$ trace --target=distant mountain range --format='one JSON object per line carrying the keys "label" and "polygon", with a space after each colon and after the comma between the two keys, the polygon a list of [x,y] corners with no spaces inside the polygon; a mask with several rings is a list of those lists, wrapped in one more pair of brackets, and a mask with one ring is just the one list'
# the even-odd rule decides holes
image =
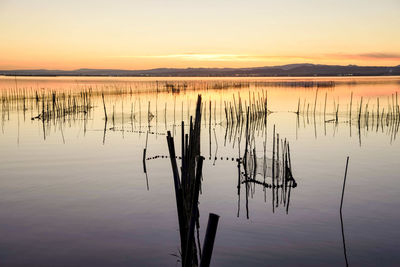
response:
{"label": "distant mountain range", "polygon": [[299,76],[377,76],[400,75],[400,65],[396,66],[368,66],[346,65],[348,66],[334,65],[302,64],[288,64],[290,65],[272,66],[245,68],[160,68],[145,70],[100,69],[58,70],[37,69],[27,70],[0,70],[0,75],[13,76],[123,76],[146,77],[236,77],[286,77],[290,76],[294,77]]}

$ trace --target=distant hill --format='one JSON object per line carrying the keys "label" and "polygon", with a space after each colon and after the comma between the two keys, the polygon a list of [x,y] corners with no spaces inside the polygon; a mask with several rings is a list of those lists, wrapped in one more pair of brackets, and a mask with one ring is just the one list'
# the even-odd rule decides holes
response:
{"label": "distant hill", "polygon": [[146,77],[237,77],[286,77],[290,76],[294,77],[299,76],[377,76],[400,75],[400,65],[396,66],[368,66],[346,65],[348,66],[334,65],[302,64],[289,64],[289,65],[246,68],[160,68],[145,70],[100,69],[80,69],[68,71],[64,70],[51,70],[43,69],[21,70],[0,70],[0,75],[15,76],[123,76]]}

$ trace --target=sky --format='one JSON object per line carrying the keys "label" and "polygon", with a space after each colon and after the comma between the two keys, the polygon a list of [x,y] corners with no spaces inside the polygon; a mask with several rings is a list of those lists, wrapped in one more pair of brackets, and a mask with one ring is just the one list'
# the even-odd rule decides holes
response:
{"label": "sky", "polygon": [[278,65],[296,63],[374,65],[400,65],[400,0],[302,0],[201,0],[153,0],[139,1],[67,0],[0,0],[0,69],[62,69],[69,70],[83,68],[122,69],[146,69],[164,67],[250,67]]}

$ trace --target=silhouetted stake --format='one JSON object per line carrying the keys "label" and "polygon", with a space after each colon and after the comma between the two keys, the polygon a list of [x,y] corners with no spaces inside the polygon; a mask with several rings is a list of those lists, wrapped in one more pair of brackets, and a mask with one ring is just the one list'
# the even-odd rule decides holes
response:
{"label": "silhouetted stake", "polygon": [[147,191],[149,191],[149,187],[148,176],[147,172],[145,172],[146,182]]}
{"label": "silhouetted stake", "polygon": [[214,101],[214,125],[216,125],[216,101]]}
{"label": "silhouetted stake", "polygon": [[169,130],[167,133],[167,141],[169,150],[169,154],[171,162],[173,173],[175,192],[177,209],[179,225],[181,245],[181,250],[183,256],[186,252],[185,250],[186,232],[185,234],[186,225],[185,212],[183,199],[182,190],[180,182],[178,169],[177,167],[175,150],[173,138]]}
{"label": "silhouetted stake", "polygon": [[[280,174],[280,169],[281,167],[279,163],[279,134],[277,134],[277,142],[276,146],[277,154],[277,168],[276,173],[277,177],[276,182],[276,195],[275,193],[276,201],[276,207],[278,207],[279,197],[279,183],[278,178]],[[275,188],[272,189],[275,190]]]}
{"label": "silhouetted stake", "polygon": [[240,198],[241,182],[241,178],[240,180],[241,175],[240,166],[242,162],[241,161],[240,144],[240,139],[238,136],[238,157],[237,161],[238,175],[238,184],[237,186],[238,202],[237,217],[239,217],[240,209]]}
{"label": "silhouetted stake", "polygon": [[[195,238],[195,227],[197,227],[197,243],[200,258],[203,258],[199,238],[199,224],[198,201],[199,195],[201,188],[203,157],[200,156],[200,141],[201,113],[203,109],[201,105],[201,97],[199,94],[196,109],[196,115],[194,124],[190,116],[189,134],[185,134],[184,129],[184,122],[182,122],[182,155],[181,178],[180,180],[177,164],[173,138],[170,131],[167,132],[167,140],[173,173],[179,224],[179,228],[181,240],[181,244],[182,266],[198,266],[197,252]],[[212,244],[209,242],[204,245],[204,250],[212,252]]]}
{"label": "silhouetted stake", "polygon": [[107,128],[107,122],[108,122],[106,118],[105,120],[104,126],[103,137],[103,146],[105,144],[105,140]]}
{"label": "silhouetted stake", "polygon": [[379,98],[377,98],[377,130],[379,126],[379,116],[380,118],[379,114],[380,116],[379,109],[380,111],[379,106]]}
{"label": "silhouetted stake", "polygon": [[[244,166],[245,178],[246,182],[248,178],[247,165],[248,158],[247,155],[248,151],[249,133],[248,134],[249,128],[249,116],[250,110],[248,106],[246,116],[246,124],[245,149],[244,155],[243,160],[244,158]],[[248,185],[247,182],[245,187],[246,189],[246,215],[247,219],[249,219],[248,200]]]}
{"label": "silhouetted stake", "polygon": [[344,179],[342,191],[341,203],[340,207],[340,211],[342,211],[343,202],[345,189],[346,182],[347,172],[348,167],[349,157],[347,157],[346,164]]}
{"label": "silhouetted stake", "polygon": [[44,103],[44,95],[43,93],[42,100],[42,122],[43,132],[44,140],[46,140],[46,136],[45,125],[45,121],[44,116],[45,118]]}
{"label": "silhouetted stake", "polygon": [[394,96],[392,93],[392,118],[395,114],[395,107],[394,100]]}
{"label": "silhouetted stake", "polygon": [[186,254],[184,258],[184,266],[192,266],[193,253],[192,252],[194,240],[194,229],[196,221],[198,217],[198,201],[199,195],[200,185],[202,174],[202,168],[204,157],[200,156],[197,160],[196,172],[194,188],[191,206],[191,212],[189,228],[187,236],[186,247]]}
{"label": "silhouetted stake", "polygon": [[291,179],[290,182],[288,183],[290,183],[288,187],[289,187],[288,189],[288,193],[286,207],[286,214],[288,214],[288,213],[290,202],[291,189],[293,186],[293,182]]}
{"label": "silhouetted stake", "polygon": [[283,193],[284,199],[284,203],[286,206],[286,200],[287,202],[286,196],[287,198],[286,192],[287,194],[287,189],[288,171],[288,144],[285,137],[284,152],[284,177],[283,175],[284,181],[284,195]]}
{"label": "silhouetted stake", "polygon": [[352,106],[353,92],[351,92],[350,106],[349,111],[349,116],[350,126],[351,124],[351,118],[352,110]]}
{"label": "silhouetted stake", "polygon": [[226,120],[227,122],[227,126],[229,123],[228,116],[227,112],[226,101],[224,101],[224,108]]}
{"label": "silhouetted stake", "polygon": [[348,263],[346,246],[345,243],[345,237],[344,233],[343,220],[342,211],[344,195],[346,182],[347,172],[348,167],[349,157],[347,157],[346,164],[344,179],[342,191],[341,202],[340,209],[340,213],[341,227],[343,244],[344,254],[346,265],[346,266],[350,265]]}
{"label": "silhouetted stake", "polygon": [[[215,162],[217,158],[218,147],[218,143],[216,133],[215,128],[213,128],[215,143],[216,144],[215,147],[216,147],[215,152],[213,165],[215,166]],[[239,153],[239,158],[240,156],[240,151]]]}
{"label": "silhouetted stake", "polygon": [[206,267],[210,266],[210,264],[214,243],[218,225],[219,217],[218,215],[211,213],[209,215],[208,223],[206,231],[206,233],[203,245],[203,252],[200,263],[200,267]]}
{"label": "silhouetted stake", "polygon": [[143,168],[145,174],[146,172],[146,155],[148,140],[148,133],[150,132],[147,132],[146,136],[146,140],[145,147],[143,153]]}
{"label": "silhouetted stake", "polygon": [[317,101],[318,91],[318,87],[316,90],[315,99],[314,108],[314,112],[313,113],[315,118],[316,108]]}
{"label": "silhouetted stake", "polygon": [[187,186],[186,175],[186,160],[185,160],[187,156],[185,153],[185,152],[187,148],[185,142],[185,133],[184,129],[185,125],[183,120],[181,123],[181,170],[182,178],[181,176],[182,182],[182,186],[184,195],[186,193],[185,191]]}
{"label": "silhouetted stake", "polygon": [[300,113],[300,97],[298,100],[298,105],[296,114],[299,115]]}
{"label": "silhouetted stake", "polygon": [[274,209],[275,192],[274,188],[275,186],[275,126],[274,124],[273,131],[273,144],[272,161],[272,209],[274,213],[275,207]]}
{"label": "silhouetted stake", "polygon": [[336,112],[336,123],[338,123],[338,119],[339,105],[339,100],[337,105]]}
{"label": "silhouetted stake", "polygon": [[115,130],[115,105],[113,105],[112,121],[113,125],[113,130]]}
{"label": "silhouetted stake", "polygon": [[235,94],[233,94],[233,98],[234,104],[233,103],[235,112],[235,116],[237,123],[239,120],[239,115],[237,107],[236,102]]}
{"label": "silhouetted stake", "polygon": [[148,111],[147,113],[148,125],[149,130],[150,128],[151,115],[150,108],[150,101],[148,101]]}
{"label": "silhouetted stake", "polygon": [[324,123],[326,123],[326,111],[327,97],[327,93],[326,91],[325,96],[324,111]]}
{"label": "silhouetted stake", "polygon": [[[289,207],[290,201],[291,188],[294,186],[295,181],[292,179],[291,178],[288,192],[287,202],[286,209],[286,214],[288,214]],[[288,169],[290,176],[291,174],[291,163],[290,150],[290,146],[288,143],[287,147],[288,161],[288,165],[289,169]]]}

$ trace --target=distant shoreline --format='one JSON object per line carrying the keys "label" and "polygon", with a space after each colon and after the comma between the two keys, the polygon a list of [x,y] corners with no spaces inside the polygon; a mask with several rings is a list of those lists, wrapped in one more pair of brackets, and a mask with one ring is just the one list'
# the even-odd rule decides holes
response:
{"label": "distant shoreline", "polygon": [[0,70],[0,75],[9,76],[57,77],[68,77],[72,76],[93,77],[284,77],[341,77],[376,76],[396,76],[400,75],[400,65],[394,66],[366,66],[348,65],[346,66],[336,65],[298,64],[289,64],[289,65],[246,68],[160,68],[144,70],[103,69],[92,69],[62,70],[35,69],[15,70]]}
{"label": "distant shoreline", "polygon": [[48,78],[55,77],[95,77],[104,78],[108,77],[135,78],[303,78],[301,77],[308,78],[322,78],[327,77],[338,78],[342,77],[344,78],[349,77],[347,78],[356,77],[393,77],[400,76],[400,74],[391,74],[373,75],[375,74],[367,75],[309,75],[287,76],[280,75],[282,76],[222,76],[197,76],[193,75],[183,76],[162,76],[128,75],[38,75],[8,74],[0,74],[0,77],[50,77]]}

